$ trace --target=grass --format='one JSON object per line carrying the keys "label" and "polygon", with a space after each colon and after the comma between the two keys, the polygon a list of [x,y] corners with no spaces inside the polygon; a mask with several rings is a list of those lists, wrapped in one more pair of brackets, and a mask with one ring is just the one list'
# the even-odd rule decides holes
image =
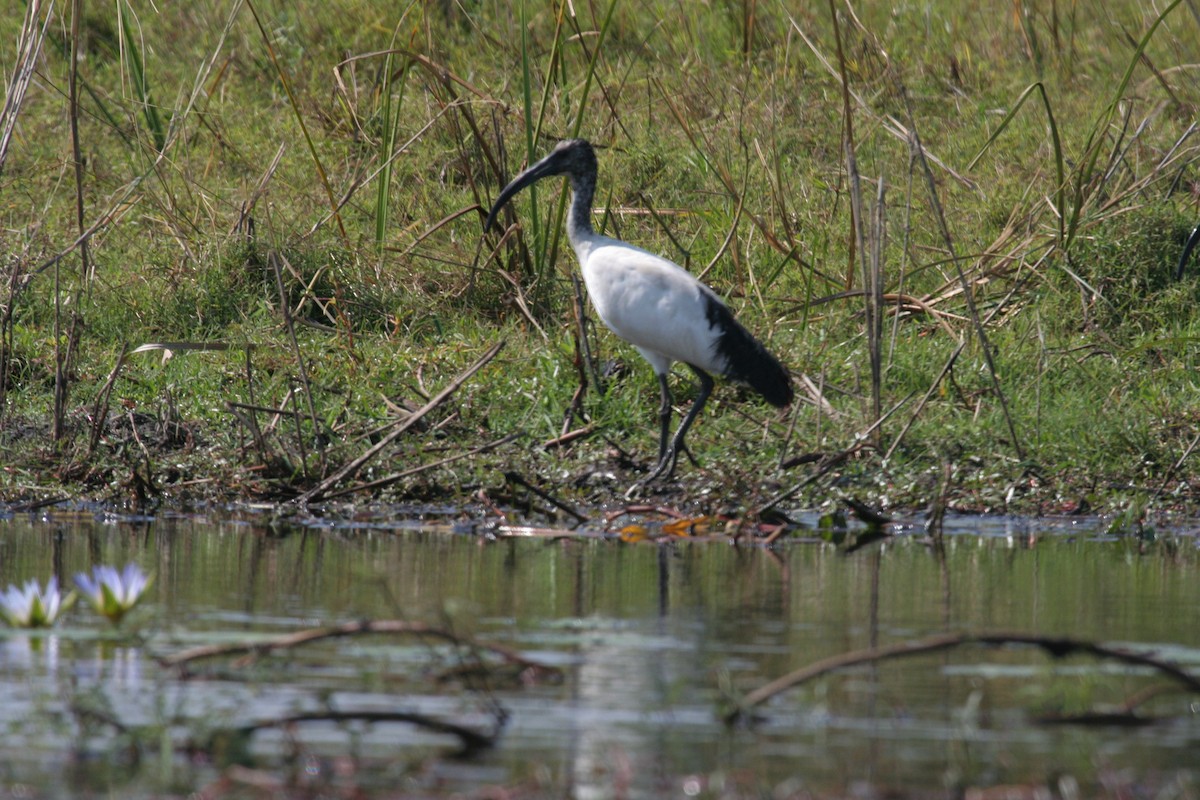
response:
{"label": "grass", "polygon": [[[579,134],[602,146],[597,225],[701,273],[800,378],[802,403],[780,415],[722,386],[689,442],[705,469],[683,466],[679,504],[745,507],[806,479],[817,466],[778,470],[781,459],[854,451],[791,501],[817,505],[847,493],[887,507],[924,507],[949,466],[955,505],[984,510],[1197,509],[1197,264],[1171,279],[1185,238],[1200,217],[1194,124],[1200,35],[1186,2],[1152,11],[1131,0],[1104,8],[1018,2],[1000,12],[945,2],[877,8],[815,7],[729,3],[686,14],[677,3],[413,3],[389,10],[358,2],[244,3],[87,10],[78,25],[79,138],[84,169],[78,194],[68,157],[70,7],[54,8],[33,77],[20,67],[46,19],[0,19],[0,59],[15,88],[0,129],[14,131],[0,166],[3,264],[0,268],[0,497],[16,503],[54,495],[133,503],[296,495],[366,450],[388,422],[421,406],[499,339],[503,352],[357,478],[367,481],[519,432],[518,442],[402,480],[383,497],[459,499],[482,489],[504,499],[506,469],[575,501],[613,502],[655,452],[657,385],[638,355],[588,319],[595,376],[576,411],[574,261],[562,235],[563,191],[550,182],[513,205],[509,237],[481,236],[481,218],[503,182],[559,138]],[[53,442],[55,351],[70,353],[61,438]],[[565,447],[540,446],[585,423],[593,432]],[[852,173],[859,183],[861,231],[851,218]],[[170,345],[128,354],[106,390],[124,347]],[[79,206],[89,251],[80,269]],[[842,130],[853,124],[851,173]],[[681,404],[691,397],[683,371],[676,381]],[[860,435],[891,410],[864,446]],[[864,280],[880,287],[864,307]],[[929,173],[910,145],[919,136]]]}

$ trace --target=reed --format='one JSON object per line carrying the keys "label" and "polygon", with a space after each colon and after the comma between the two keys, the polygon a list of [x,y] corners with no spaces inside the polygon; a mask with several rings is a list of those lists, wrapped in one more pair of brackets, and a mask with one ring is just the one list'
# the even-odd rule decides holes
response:
{"label": "reed", "polygon": [[[141,110],[155,153],[162,153],[166,147],[167,137],[167,128],[157,104],[152,98],[145,60],[142,53],[140,29],[134,25],[134,10],[126,0],[122,0],[116,7],[121,33],[121,52],[130,74],[130,83],[136,103]],[[77,31],[73,24],[73,33]]]}
{"label": "reed", "polygon": [[[394,67],[396,39],[408,10],[393,30],[391,42],[385,55],[381,79],[379,113],[379,151],[378,160],[382,167],[377,179],[375,202],[375,245],[381,252],[388,237],[389,214],[392,191],[393,162],[397,154],[397,143],[405,90],[409,73],[409,64],[407,60],[397,71]],[[399,86],[393,87],[398,76]]]}
{"label": "reed", "polygon": [[1097,116],[1085,142],[1073,182],[1073,200],[1066,224],[1063,249],[1069,252],[1079,230],[1084,207],[1101,187],[1096,167],[1108,135],[1109,126],[1117,112],[1118,107],[1125,95],[1141,56],[1166,17],[1181,4],[1182,0],[1172,0],[1153,20],[1137,43],[1136,47],[1109,101]]}

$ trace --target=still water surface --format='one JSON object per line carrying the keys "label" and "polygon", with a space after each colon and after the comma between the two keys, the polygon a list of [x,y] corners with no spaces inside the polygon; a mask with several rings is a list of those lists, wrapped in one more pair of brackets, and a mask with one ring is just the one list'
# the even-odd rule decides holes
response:
{"label": "still water surface", "polygon": [[[962,649],[844,671],[791,690],[765,705],[757,725],[729,729],[719,721],[728,693],[742,694],[793,669],[848,651],[949,631],[998,629],[1074,637],[1153,651],[1200,674],[1200,549],[1189,531],[1145,538],[1105,536],[1101,522],[955,520],[943,565],[911,532],[851,553],[817,540],[787,543],[773,550],[680,540],[631,544],[603,538],[498,538],[466,528],[418,523],[401,511],[379,511],[340,522],[271,519],[227,513],[135,519],[92,513],[18,514],[0,518],[0,585],[133,561],[157,575],[148,597],[117,633],[79,604],[49,633],[0,632],[0,796],[185,796],[207,786],[209,796],[256,796],[259,791],[439,797],[503,787],[513,797],[842,796],[955,797],[968,787],[1049,783],[1066,796],[1200,797],[1200,697],[1166,693],[1138,710],[1160,721],[1140,728],[1038,724],[1038,715],[1108,708],[1162,679],[1151,673],[1083,657],[1054,662],[1030,648]],[[248,665],[226,660],[208,664],[204,680],[182,680],[155,660],[190,646],[245,640],[364,618],[424,621],[510,648],[562,671],[561,681],[516,682],[498,674],[439,682],[436,675],[474,660],[473,653],[431,641],[379,636],[335,640]],[[234,738],[227,731],[300,711],[413,711],[486,730],[501,712],[507,721],[494,749],[455,759],[456,739],[405,725],[316,722]]]}

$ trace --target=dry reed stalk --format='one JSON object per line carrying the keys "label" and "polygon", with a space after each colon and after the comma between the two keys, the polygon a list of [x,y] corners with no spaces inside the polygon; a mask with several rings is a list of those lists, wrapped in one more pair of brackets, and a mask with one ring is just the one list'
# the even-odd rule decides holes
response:
{"label": "dry reed stalk", "polygon": [[911,143],[921,165],[929,194],[931,207],[940,232],[963,289],[965,299],[975,333],[985,360],[993,387],[1000,404],[1009,432],[1012,445],[1019,459],[1024,460],[1024,450],[1018,437],[1005,395],[999,381],[992,349],[975,303],[974,294],[956,254],[954,245],[939,198],[935,181],[912,115],[911,102],[906,91],[902,88],[913,137]]}
{"label": "dry reed stalk", "polygon": [[15,61],[0,114],[0,175],[2,175],[8,152],[24,100],[35,70],[47,29],[53,14],[53,0],[45,4],[45,21],[39,26],[43,5],[42,0],[28,0],[21,28],[18,34]]}
{"label": "dry reed stalk", "polygon": [[118,376],[128,354],[128,344],[123,344],[117,360],[94,404],[92,414],[92,429],[86,454],[85,460],[89,460],[94,452],[100,440],[109,409],[109,399]]}
{"label": "dry reed stalk", "polygon": [[321,185],[325,192],[329,205],[338,224],[338,230],[347,249],[351,248],[351,242],[340,215],[337,211],[337,204],[326,172],[310,134],[297,98],[294,93],[288,75],[280,61],[271,42],[271,38],[258,14],[253,0],[242,0],[250,10],[270,59],[284,88],[298,125],[306,142]]}
{"label": "dry reed stalk", "polygon": [[[316,415],[312,389],[308,376],[305,360],[299,346],[295,331],[295,326],[289,305],[279,262],[287,260],[274,249],[268,255],[268,262],[272,268],[280,301],[280,307],[298,369],[300,380],[305,396],[314,439],[317,445],[318,460],[322,476],[326,471],[326,462],[323,442],[324,438]],[[301,454],[303,470],[307,476],[307,461],[305,454],[304,438],[297,419],[297,442]]]}

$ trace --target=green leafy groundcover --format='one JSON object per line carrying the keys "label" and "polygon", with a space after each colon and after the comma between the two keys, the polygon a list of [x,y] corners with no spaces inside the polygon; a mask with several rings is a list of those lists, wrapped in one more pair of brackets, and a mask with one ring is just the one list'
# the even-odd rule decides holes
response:
{"label": "green leafy groundcover", "polygon": [[[956,506],[992,510],[1195,510],[1197,263],[1173,278],[1189,232],[1199,219],[1195,139],[1197,25],[1178,2],[1156,9],[1131,0],[1101,6],[966,8],[960,3],[792,9],[783,4],[718,4],[687,15],[674,3],[407,4],[249,2],[90,7],[75,21],[69,5],[0,19],[0,57],[11,80],[0,165],[3,262],[0,268],[0,496],[12,503],[67,497],[133,504],[302,495],[367,451],[397,421],[418,410],[500,340],[503,351],[339,485],[381,482],[362,497],[463,499],[484,490],[505,501],[507,471],[567,501],[616,502],[656,455],[658,385],[639,355],[605,331],[586,305],[581,339],[560,185],[548,181],[513,203],[506,233],[481,233],[482,216],[509,177],[564,136],[583,135],[601,148],[595,227],[673,259],[707,281],[792,370],[800,400],[780,414],[734,387],[722,386],[688,439],[700,467],[684,464],[665,498],[678,505],[753,508],[784,489],[798,506],[849,494],[877,505],[923,507],[939,496]],[[693,398],[688,371],[673,378],[680,410]]]}

